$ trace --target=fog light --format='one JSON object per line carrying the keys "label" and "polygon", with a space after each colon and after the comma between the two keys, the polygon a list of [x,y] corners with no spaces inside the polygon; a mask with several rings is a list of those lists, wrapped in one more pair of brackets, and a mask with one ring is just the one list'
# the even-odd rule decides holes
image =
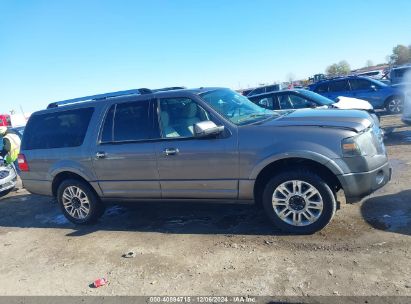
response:
{"label": "fog light", "polygon": [[384,173],[381,169],[377,174],[376,177],[376,181],[377,185],[381,184],[384,180]]}

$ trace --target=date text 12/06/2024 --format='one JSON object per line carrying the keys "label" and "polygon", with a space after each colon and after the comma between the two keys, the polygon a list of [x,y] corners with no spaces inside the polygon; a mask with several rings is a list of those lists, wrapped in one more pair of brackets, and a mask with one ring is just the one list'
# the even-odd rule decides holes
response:
{"label": "date text 12/06/2024", "polygon": [[227,296],[171,296],[154,296],[149,298],[149,303],[256,303],[256,297],[232,296],[229,297]]}

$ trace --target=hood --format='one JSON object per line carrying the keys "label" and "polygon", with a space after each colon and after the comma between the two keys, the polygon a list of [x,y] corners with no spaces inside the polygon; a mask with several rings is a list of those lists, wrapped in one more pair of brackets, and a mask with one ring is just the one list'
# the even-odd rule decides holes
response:
{"label": "hood", "polygon": [[276,126],[305,126],[338,128],[351,130],[358,133],[372,126],[373,121],[370,115],[366,111],[352,110],[318,109],[301,109],[290,112],[277,119],[265,122],[265,124]]}
{"label": "hood", "polygon": [[340,96],[337,98],[337,102],[332,105],[340,109],[356,109],[365,110],[370,111],[368,110],[373,110],[373,107],[368,101],[364,100],[355,98]]}

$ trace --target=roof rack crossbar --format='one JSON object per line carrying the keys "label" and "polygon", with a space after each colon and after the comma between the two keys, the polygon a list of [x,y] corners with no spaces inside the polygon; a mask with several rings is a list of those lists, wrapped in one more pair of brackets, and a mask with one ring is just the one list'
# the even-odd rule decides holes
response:
{"label": "roof rack crossbar", "polygon": [[136,94],[137,95],[146,94],[148,93],[148,89],[130,89],[132,90],[128,90],[113,92],[103,94],[93,95],[82,97],[71,99],[55,102],[49,104],[47,108],[54,108],[60,106],[76,103],[80,102],[98,100],[103,100],[109,98],[128,95],[132,95]]}

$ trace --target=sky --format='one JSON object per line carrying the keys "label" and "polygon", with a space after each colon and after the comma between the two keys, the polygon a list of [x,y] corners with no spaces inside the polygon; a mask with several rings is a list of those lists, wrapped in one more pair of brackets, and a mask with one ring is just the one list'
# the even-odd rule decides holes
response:
{"label": "sky", "polygon": [[327,65],[346,59],[353,68],[363,67],[368,59],[378,63],[384,62],[396,44],[411,45],[411,0],[371,0],[367,1],[349,0],[340,1],[304,0],[283,1],[275,0],[146,0],[0,0],[0,113],[7,113],[11,110],[30,112],[45,108],[50,102],[94,94],[145,87],[152,88],[171,86],[199,87],[204,86],[223,86],[235,89],[288,80],[291,75],[294,79],[302,79],[325,71]]}

